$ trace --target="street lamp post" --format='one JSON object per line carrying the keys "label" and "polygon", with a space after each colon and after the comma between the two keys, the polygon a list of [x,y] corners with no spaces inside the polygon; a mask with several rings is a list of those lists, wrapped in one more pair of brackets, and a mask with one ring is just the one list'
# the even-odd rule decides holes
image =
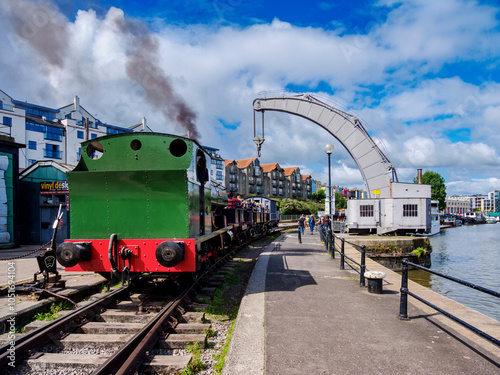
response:
{"label": "street lamp post", "polygon": [[332,196],[331,173],[331,155],[334,150],[333,144],[329,143],[324,146],[324,150],[328,155],[328,184],[329,206],[329,218],[328,241],[328,250],[334,258],[334,250],[332,244],[332,226],[333,222],[332,213]]}
{"label": "street lamp post", "polygon": [[334,148],[333,144],[329,143],[324,146],[324,150],[328,155],[328,183],[329,191],[328,189],[329,201],[329,214],[331,218],[332,210],[332,196],[331,175],[331,154],[333,153],[334,149]]}

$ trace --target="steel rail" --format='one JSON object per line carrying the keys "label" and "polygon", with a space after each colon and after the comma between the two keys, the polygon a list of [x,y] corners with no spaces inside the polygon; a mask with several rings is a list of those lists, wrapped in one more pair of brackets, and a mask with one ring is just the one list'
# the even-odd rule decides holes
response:
{"label": "steel rail", "polygon": [[[32,350],[43,345],[58,336],[81,325],[86,321],[101,312],[101,309],[110,305],[120,295],[128,290],[128,287],[123,287],[110,293],[104,297],[87,305],[83,306],[52,322],[24,335],[14,340],[13,345],[15,348],[15,362],[17,363],[22,359],[29,355]],[[10,360],[8,357],[11,346],[10,342],[0,348],[0,368],[6,367]]]}
{"label": "steel rail", "polygon": [[143,362],[147,352],[151,350],[159,339],[167,325],[169,318],[182,301],[194,287],[197,284],[193,284],[184,291],[174,300],[170,302],[136,334],[116,352],[103,363],[97,370],[92,373],[95,375],[106,375],[115,374],[119,375],[130,374],[135,374]]}
{"label": "steel rail", "polygon": [[[169,303],[136,334],[93,373],[93,375],[108,375],[112,374],[121,375],[131,375],[135,374],[142,364],[148,352],[152,349],[163,333],[167,325],[169,318],[180,304],[193,289],[210,271],[206,271],[191,285],[174,300]],[[233,253],[255,241],[266,236],[266,234],[252,239],[238,246],[223,257],[215,264],[210,268],[212,269],[222,262],[226,258],[230,257]]]}

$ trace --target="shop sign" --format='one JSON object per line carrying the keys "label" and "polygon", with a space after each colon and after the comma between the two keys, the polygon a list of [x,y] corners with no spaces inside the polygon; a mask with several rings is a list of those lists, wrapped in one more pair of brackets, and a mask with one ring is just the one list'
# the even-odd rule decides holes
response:
{"label": "shop sign", "polygon": [[67,181],[51,181],[47,182],[40,182],[40,186],[41,192],[57,192],[68,191],[68,186]]}

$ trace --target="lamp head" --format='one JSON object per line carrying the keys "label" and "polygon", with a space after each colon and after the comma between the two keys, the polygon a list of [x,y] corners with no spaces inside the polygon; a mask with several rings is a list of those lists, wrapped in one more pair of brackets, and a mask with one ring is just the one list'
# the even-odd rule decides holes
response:
{"label": "lamp head", "polygon": [[334,149],[334,145],[330,143],[329,143],[325,145],[324,148],[325,153],[329,154],[333,153]]}

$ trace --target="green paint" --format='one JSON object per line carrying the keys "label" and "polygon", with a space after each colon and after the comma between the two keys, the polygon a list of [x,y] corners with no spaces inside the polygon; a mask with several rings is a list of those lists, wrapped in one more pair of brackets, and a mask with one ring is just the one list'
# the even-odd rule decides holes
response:
{"label": "green paint", "polygon": [[[70,193],[71,238],[108,238],[113,233],[117,233],[119,238],[185,238],[189,236],[189,205],[187,193],[187,178],[186,169],[191,165],[192,149],[192,141],[185,140],[188,146],[186,154],[181,157],[174,157],[169,150],[170,143],[179,137],[154,134],[122,134],[101,139],[104,151],[100,159],[92,160],[85,154],[74,171],[67,174]],[[133,140],[141,141],[141,148],[136,151],[130,147]],[[81,149],[85,150],[92,142],[87,142]]]}

